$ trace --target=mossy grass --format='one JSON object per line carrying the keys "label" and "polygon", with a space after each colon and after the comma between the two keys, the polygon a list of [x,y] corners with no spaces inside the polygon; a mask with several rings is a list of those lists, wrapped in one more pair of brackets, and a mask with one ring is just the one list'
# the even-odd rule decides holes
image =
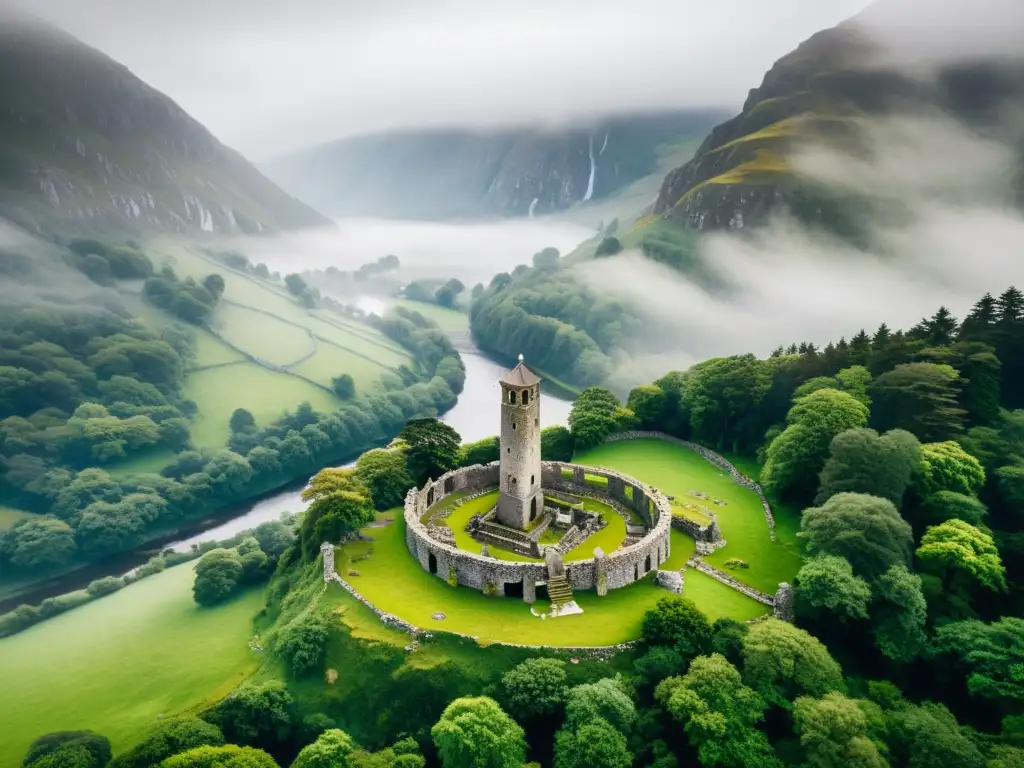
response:
{"label": "mossy grass", "polygon": [[[649,576],[628,587],[610,591],[604,598],[591,591],[577,591],[574,596],[585,613],[546,621],[531,614],[529,605],[512,598],[487,598],[479,591],[463,587],[451,588],[443,579],[426,572],[405,546],[404,523],[399,509],[381,515],[392,520],[390,525],[363,530],[366,535],[374,538],[371,555],[352,563],[353,557],[365,556],[367,549],[347,544],[337,550],[336,567],[341,575],[355,568],[360,575],[344,577],[377,608],[398,616],[421,628],[453,631],[478,637],[482,642],[506,642],[567,647],[610,645],[638,638],[644,612],[667,594]],[[727,615],[742,621],[764,614],[764,606],[690,568],[686,573],[686,592],[711,619]],[[681,567],[692,553],[693,544],[683,533],[671,532],[673,553],[664,567]],[[535,607],[539,613],[547,612],[549,606],[540,600]],[[440,612],[446,616],[441,622],[431,617]]]}
{"label": "mossy grass", "polygon": [[159,717],[202,709],[225,695],[256,670],[260,657],[248,648],[253,616],[263,603],[261,589],[248,590],[218,608],[201,608],[194,603],[191,590],[194,563],[186,563],[157,574],[112,594],[0,640],[0,675],[5,693],[0,698],[0,765],[19,765],[30,742],[39,735],[58,730],[92,729],[109,737],[116,753],[139,741]]}
{"label": "mossy grass", "polygon": [[703,559],[720,569],[729,558],[739,558],[747,562],[750,567],[734,574],[742,582],[773,595],[780,582],[792,582],[803,561],[795,534],[799,527],[799,518],[792,509],[779,505],[773,506],[777,540],[772,543],[759,497],[753,491],[734,482],[728,474],[693,451],[670,442],[651,438],[606,443],[575,458],[579,463],[612,468],[642,480],[681,500],[691,498],[688,491],[695,490],[726,502],[725,507],[714,507],[726,546]]}

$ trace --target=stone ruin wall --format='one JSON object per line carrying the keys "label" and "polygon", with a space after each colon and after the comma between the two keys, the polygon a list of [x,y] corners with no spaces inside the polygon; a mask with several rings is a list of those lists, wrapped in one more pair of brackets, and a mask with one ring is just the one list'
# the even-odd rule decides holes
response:
{"label": "stone ruin wall", "polygon": [[[607,499],[635,510],[648,524],[649,532],[642,540],[603,557],[566,563],[567,578],[574,589],[597,590],[599,594],[628,585],[659,567],[670,554],[669,534],[672,520],[671,505],[664,494],[632,478],[610,470],[558,462],[542,462],[542,488],[603,498],[585,479],[586,473],[608,479]],[[499,487],[499,462],[456,470],[409,492],[405,500],[406,543],[409,550],[425,570],[447,580],[453,568],[458,584],[495,595],[504,595],[504,584],[522,582],[524,602],[534,602],[537,582],[548,581],[545,563],[505,562],[465,551],[431,537],[421,519],[429,508],[453,493]],[[562,469],[572,472],[571,479],[562,476]],[[632,488],[631,498],[626,495],[626,487]]]}

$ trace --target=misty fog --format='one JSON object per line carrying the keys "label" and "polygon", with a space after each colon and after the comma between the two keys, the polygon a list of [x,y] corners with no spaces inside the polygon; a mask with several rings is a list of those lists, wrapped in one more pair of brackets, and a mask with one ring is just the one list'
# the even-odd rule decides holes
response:
{"label": "misty fog", "polygon": [[1024,279],[1024,216],[1010,205],[1014,164],[1011,148],[992,139],[977,137],[949,118],[933,115],[866,122],[861,127],[869,153],[856,157],[822,146],[809,147],[792,158],[795,173],[839,192],[865,194],[881,202],[880,215],[873,217],[869,238],[873,246],[865,251],[780,216],[768,227],[752,232],[717,233],[702,239],[701,255],[730,285],[722,295],[713,295],[678,273],[632,252],[606,262],[601,269],[578,269],[579,277],[598,290],[621,297],[653,322],[674,328],[675,335],[639,351],[640,368],[650,376],[706,358],[753,351],[762,356],[781,344],[806,341],[822,344],[888,323],[891,328],[908,328],[944,304],[959,317],[986,291],[995,294]]}

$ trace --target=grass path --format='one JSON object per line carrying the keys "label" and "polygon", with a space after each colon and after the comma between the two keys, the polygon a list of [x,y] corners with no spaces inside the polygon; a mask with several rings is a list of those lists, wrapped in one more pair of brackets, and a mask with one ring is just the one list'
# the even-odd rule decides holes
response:
{"label": "grass path", "polygon": [[[770,540],[766,521],[757,494],[735,483],[726,473],[691,450],[667,441],[650,438],[607,443],[574,458],[581,464],[608,467],[636,477],[683,501],[694,499],[688,492],[696,490],[727,502],[725,507],[717,507],[698,499],[694,500],[715,509],[727,545],[704,559],[713,566],[726,570],[725,561],[731,558],[743,559],[750,568],[730,571],[737,579],[772,595],[781,581],[791,583],[802,562],[796,533],[798,521],[792,511],[783,507],[774,508],[777,539],[774,543]],[[687,570],[687,585],[691,575]]]}
{"label": "grass path", "polygon": [[18,766],[31,740],[46,732],[88,728],[108,736],[116,753],[138,741],[157,718],[196,708],[220,699],[255,670],[259,660],[247,645],[252,632],[251,619],[263,604],[260,589],[245,593],[219,608],[201,609],[193,602],[191,590],[194,562],[176,567],[0,641],[0,678],[3,694],[0,698],[0,766]]}
{"label": "grass path", "polygon": [[[560,647],[615,644],[638,638],[644,612],[669,593],[655,585],[651,576],[625,588],[610,591],[606,597],[597,597],[596,592],[576,592],[577,601],[585,613],[546,621],[532,615],[528,605],[517,599],[486,598],[478,591],[464,587],[452,588],[442,579],[423,570],[418,561],[409,554],[404,542],[404,522],[398,509],[382,515],[393,520],[391,525],[364,530],[374,542],[355,541],[345,545],[338,554],[337,571],[378,608],[399,616],[422,628],[454,631],[474,635],[485,641],[502,641],[527,644],[544,644]],[[763,606],[714,580],[690,569],[686,575],[686,592],[711,619],[723,616],[746,620],[765,613]],[[693,543],[684,534],[672,531],[672,562],[679,568],[693,551]],[[441,622],[431,617],[436,611],[447,615]],[[544,612],[548,607],[540,601],[536,609]],[[346,575],[354,568],[359,576]]]}

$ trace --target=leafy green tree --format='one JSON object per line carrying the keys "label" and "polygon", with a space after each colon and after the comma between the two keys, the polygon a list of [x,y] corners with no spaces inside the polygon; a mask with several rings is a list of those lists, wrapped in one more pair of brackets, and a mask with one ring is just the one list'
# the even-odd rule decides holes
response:
{"label": "leafy green tree", "polygon": [[734,452],[753,445],[759,431],[758,408],[771,386],[770,365],[750,354],[710,359],[693,366],[687,373],[682,392],[682,397],[689,412],[690,427],[695,438],[713,443],[720,449],[729,446]]}
{"label": "leafy green tree", "polygon": [[554,768],[630,768],[633,762],[633,755],[628,749],[625,736],[605,720],[598,718],[584,723],[577,728],[564,728],[556,735]]}
{"label": "leafy green tree", "polygon": [[338,542],[345,535],[361,528],[374,520],[375,511],[361,477],[348,471],[328,468],[317,474],[301,495],[304,500],[312,502],[300,522],[299,537],[304,556],[308,559],[315,558],[323,541]]}
{"label": "leafy green tree", "polygon": [[695,657],[684,677],[669,677],[656,688],[656,699],[674,719],[681,723],[702,765],[729,768],[745,768],[750,765],[771,768],[783,765],[775,757],[765,735],[756,728],[762,719],[766,706],[763,698],[743,683],[738,670],[720,654]]}
{"label": "leafy green tree", "polygon": [[221,746],[200,746],[166,759],[160,764],[161,768],[278,768],[278,765],[268,753],[260,749],[232,744]]}
{"label": "leafy green tree", "polygon": [[937,525],[952,519],[959,519],[972,525],[977,526],[983,524],[987,513],[985,505],[975,497],[952,491],[943,490],[927,495],[914,515],[915,522],[919,521],[922,526],[930,526]]}
{"label": "leafy green tree", "polygon": [[613,256],[621,253],[623,248],[621,243],[617,237],[609,235],[602,240],[595,251],[595,257],[599,258],[604,257]]}
{"label": "leafy green tree", "polygon": [[915,485],[923,496],[945,490],[974,496],[985,484],[985,472],[979,461],[961,448],[956,442],[947,441],[939,443],[929,443],[922,445],[920,463],[915,481]]}
{"label": "leafy green tree", "polygon": [[557,266],[560,256],[558,249],[551,247],[547,247],[534,255],[532,259],[533,266],[536,268],[545,268]]}
{"label": "leafy green tree", "polygon": [[511,714],[521,721],[537,717],[556,713],[564,703],[568,689],[565,662],[557,659],[543,658],[532,658],[519,664],[504,674],[501,681],[505,701]]}
{"label": "leafy green tree", "polygon": [[637,419],[638,427],[643,430],[661,430],[668,399],[663,390],[655,385],[644,385],[632,389],[629,394],[626,407],[634,413]]}
{"label": "leafy green tree", "polygon": [[830,498],[823,506],[805,509],[802,517],[800,537],[805,539],[809,553],[833,555],[845,558],[853,568],[854,573],[870,581],[895,564],[909,564],[913,548],[913,538],[910,526],[901,517],[893,504],[888,500],[862,494],[840,493]]}
{"label": "leafy green tree", "polygon": [[573,403],[568,419],[569,427],[578,450],[586,450],[601,444],[609,436],[620,430],[618,416],[621,406],[615,395],[607,389],[591,387],[582,392]]}
{"label": "leafy green tree", "polygon": [[89,730],[55,732],[43,735],[34,740],[28,750],[22,764],[26,768],[83,768],[104,768],[111,759],[111,747],[108,739],[100,734]]}
{"label": "leafy green tree", "polygon": [[369,488],[374,507],[379,510],[390,509],[401,505],[408,490],[416,486],[407,469],[404,451],[393,449],[374,449],[361,454],[356,464],[356,473],[360,479]]}
{"label": "leafy green tree", "polygon": [[911,433],[901,430],[894,430],[881,436],[872,429],[859,428],[843,431],[832,439],[829,450],[830,454],[820,475],[820,483],[815,502],[820,505],[837,493],[849,492],[867,494],[887,499],[900,508],[904,494],[920,461],[920,443]]}
{"label": "leafy green tree", "polygon": [[841,669],[823,644],[805,631],[783,621],[770,619],[752,626],[744,641],[744,680],[771,704],[785,708],[799,695],[822,696],[831,691],[845,691]]}
{"label": "leafy green tree", "polygon": [[353,398],[356,392],[355,382],[352,376],[347,373],[344,373],[332,378],[332,388],[335,394],[341,399],[346,400]]}
{"label": "leafy green tree", "polygon": [[873,400],[872,423],[878,430],[904,429],[916,435],[920,440],[929,442],[947,440],[963,431],[965,412],[958,403],[962,383],[959,374],[952,366],[920,362],[899,365],[875,379],[868,390]]}
{"label": "leafy green tree", "polygon": [[74,531],[67,523],[57,518],[47,516],[27,518],[19,521],[0,538],[0,551],[8,556],[12,565],[28,568],[41,568],[65,565],[72,560],[76,552],[76,547]]}
{"label": "leafy green tree", "polygon": [[461,447],[459,460],[460,466],[482,465],[491,463],[500,459],[500,444],[497,436],[491,436],[472,443],[465,444]]}
{"label": "leafy green tree", "polygon": [[453,290],[447,285],[442,285],[435,293],[433,299],[440,306],[450,308],[454,306],[456,296]]}
{"label": "leafy green tree", "polygon": [[806,765],[812,768],[888,768],[888,763],[877,746],[868,735],[868,719],[859,702],[837,692],[830,692],[820,698],[800,697],[795,701],[793,711],[794,726],[806,759]]}
{"label": "leafy green tree", "polygon": [[204,555],[196,565],[193,589],[194,598],[197,603],[204,606],[212,606],[224,601],[236,591],[241,580],[243,570],[240,556],[235,550],[221,549],[214,549]]}
{"label": "leafy green tree", "polygon": [[293,701],[284,683],[276,680],[259,683],[248,682],[241,685],[209,711],[202,718],[218,726],[228,742],[270,748],[287,741],[291,734],[293,722]]}
{"label": "leafy green tree", "polygon": [[743,659],[743,645],[744,639],[749,630],[748,625],[727,617],[719,617],[712,625],[712,633],[711,650],[715,653],[722,655],[734,666],[741,666]]}
{"label": "leafy green tree", "polygon": [[406,443],[406,461],[410,475],[417,485],[421,485],[429,479],[438,477],[458,467],[460,454],[461,438],[456,430],[434,418],[410,420],[399,434],[398,438]]}
{"label": "leafy green tree", "polygon": [[451,702],[431,730],[431,736],[438,750],[442,765],[446,768],[520,768],[525,761],[525,743],[523,730],[500,707],[494,700],[486,697],[463,697]]}
{"label": "leafy green tree", "polygon": [[849,394],[830,389],[823,389],[799,399],[787,415],[787,427],[768,447],[761,475],[762,484],[766,490],[777,495],[798,498],[810,498],[817,487],[819,474],[828,459],[830,443],[835,436],[847,430],[865,426],[868,418],[868,408]]}
{"label": "leafy green tree", "polygon": [[541,459],[547,461],[571,461],[575,448],[572,433],[563,426],[552,426],[541,429]]}
{"label": "leafy green tree", "polygon": [[923,569],[936,575],[942,579],[944,591],[952,590],[955,585],[978,584],[996,591],[1006,590],[1005,571],[996,546],[991,536],[963,521],[954,519],[927,529],[916,553]]}
{"label": "leafy green tree", "polygon": [[847,392],[867,406],[871,406],[871,399],[867,391],[872,379],[869,369],[861,365],[855,365],[840,370],[835,377],[838,383],[838,389]]}
{"label": "leafy green tree", "polygon": [[1020,674],[1024,666],[1024,619],[1017,617],[1005,617],[989,624],[976,620],[969,620],[949,623],[937,628],[935,638],[936,651],[952,661],[965,680],[967,689],[971,695],[999,703],[1008,711],[1019,708],[1024,700],[1024,675]]}
{"label": "leafy green tree", "polygon": [[290,622],[281,630],[277,637],[274,650],[288,665],[294,675],[299,677],[319,668],[323,663],[330,625],[328,617],[321,612],[311,611],[301,615]]}
{"label": "leafy green tree", "polygon": [[666,646],[654,646],[649,649],[633,663],[633,671],[642,686],[651,691],[665,678],[680,674],[684,671],[687,663],[681,654],[673,648]]}
{"label": "leafy green tree", "polygon": [[808,559],[797,574],[795,586],[795,602],[797,614],[814,618],[832,617],[841,621],[864,619],[868,618],[868,605],[871,599],[871,590],[864,580],[854,575],[852,567],[844,557],[824,555]]}
{"label": "leafy green tree", "polygon": [[1012,512],[1018,524],[1024,519],[1024,463],[1001,467],[995,471],[996,485],[999,495],[1006,509]]}
{"label": "leafy green tree", "polygon": [[902,662],[910,661],[924,651],[927,646],[926,624],[927,618],[927,605],[922,590],[922,581],[920,577],[910,572],[906,565],[898,564],[892,566],[874,582],[874,599],[869,611],[876,645],[887,658]]}
{"label": "leafy green tree", "polygon": [[579,685],[569,689],[566,699],[565,710],[565,725],[570,728],[577,728],[596,719],[602,719],[623,733],[629,733],[636,720],[636,710],[628,691],[620,680],[612,678],[604,678],[594,683]]}
{"label": "leafy green tree", "polygon": [[889,742],[893,764],[910,768],[933,768],[938,765],[944,768],[984,768],[985,760],[978,749],[946,707],[940,704],[928,702],[918,706],[905,705],[890,713],[888,717]]}
{"label": "leafy green tree", "polygon": [[710,647],[712,633],[711,626],[706,617],[690,599],[677,596],[660,598],[656,605],[644,613],[642,629],[642,640],[649,645],[662,645],[672,647],[685,657],[690,658],[707,652]]}
{"label": "leafy green tree", "polygon": [[216,301],[223,295],[226,286],[223,277],[219,274],[213,273],[203,278],[203,286]]}
{"label": "leafy green tree", "polygon": [[351,755],[357,747],[349,735],[340,729],[329,729],[320,734],[316,741],[303,748],[292,764],[292,768],[349,768]]}
{"label": "leafy green tree", "polygon": [[160,720],[149,732],[144,740],[129,750],[118,755],[110,764],[110,768],[150,768],[161,763],[164,759],[201,746],[220,746],[224,744],[223,735],[216,726],[194,717],[180,717]]}

